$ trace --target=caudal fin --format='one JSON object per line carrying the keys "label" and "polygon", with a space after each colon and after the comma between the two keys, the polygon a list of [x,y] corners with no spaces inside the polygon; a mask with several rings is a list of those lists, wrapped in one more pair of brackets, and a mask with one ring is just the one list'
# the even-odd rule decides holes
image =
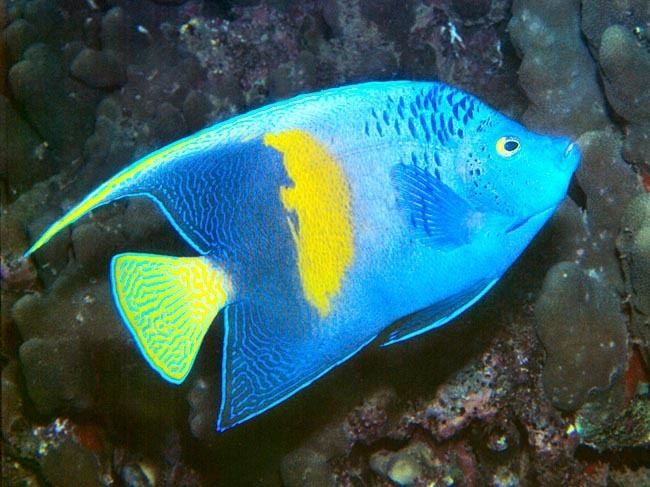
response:
{"label": "caudal fin", "polygon": [[175,257],[138,253],[128,253],[115,256],[112,261],[110,278],[115,302],[123,320],[149,364],[166,380],[177,384],[183,382],[192,367],[203,339],[216,315],[232,298],[232,289],[227,274],[207,257]]}

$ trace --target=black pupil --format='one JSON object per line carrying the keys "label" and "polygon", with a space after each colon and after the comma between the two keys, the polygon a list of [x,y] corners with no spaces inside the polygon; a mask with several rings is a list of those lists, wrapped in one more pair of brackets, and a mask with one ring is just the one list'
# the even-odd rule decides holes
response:
{"label": "black pupil", "polygon": [[518,142],[512,140],[508,140],[504,145],[504,147],[506,151],[511,152],[517,149],[519,145]]}

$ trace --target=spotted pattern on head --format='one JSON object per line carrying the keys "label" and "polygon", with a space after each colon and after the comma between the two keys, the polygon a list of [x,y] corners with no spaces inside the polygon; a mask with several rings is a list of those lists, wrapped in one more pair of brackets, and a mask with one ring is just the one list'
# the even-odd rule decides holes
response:
{"label": "spotted pattern on head", "polygon": [[[469,133],[469,124],[475,124],[483,105],[477,99],[454,88],[441,85],[434,85],[427,89],[421,89],[414,94],[401,96],[387,95],[382,108],[371,108],[364,124],[364,132],[366,136],[381,139],[396,136],[406,144],[412,143],[412,150],[404,151],[409,157],[395,161],[402,164],[412,164],[418,167],[428,169],[437,179],[442,180],[444,171],[449,172],[450,167],[443,167],[441,153],[455,150],[453,145],[460,142]],[[449,160],[447,166],[454,161]]]}
{"label": "spotted pattern on head", "polygon": [[322,144],[309,134],[300,130],[291,130],[280,133],[264,135],[264,143],[283,154],[283,164],[294,186],[280,188],[280,195],[283,207],[297,216],[297,226],[291,218],[287,218],[293,237],[297,252],[298,268],[305,297],[318,311],[321,316],[327,316],[331,309],[331,299],[339,293],[345,273],[352,261],[354,246],[351,219],[351,199],[349,187],[344,173],[337,161]]}
{"label": "spotted pattern on head", "polygon": [[480,107],[475,98],[450,87],[435,85],[427,90],[423,89],[413,97],[408,100],[401,96],[396,99],[388,95],[384,108],[380,110],[374,108],[370,109],[370,118],[365,122],[364,129],[366,135],[377,135],[381,137],[394,134],[398,135],[407,134],[414,138],[444,144],[452,137],[464,138],[465,132],[464,128],[475,116]]}

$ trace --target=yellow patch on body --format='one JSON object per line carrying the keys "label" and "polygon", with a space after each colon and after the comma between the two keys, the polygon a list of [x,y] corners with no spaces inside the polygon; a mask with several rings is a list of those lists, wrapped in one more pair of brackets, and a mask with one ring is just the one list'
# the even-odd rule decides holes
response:
{"label": "yellow patch on body", "polygon": [[298,268],[305,297],[318,311],[321,316],[326,316],[331,311],[331,299],[340,292],[343,276],[352,262],[354,246],[351,218],[351,201],[350,190],[344,173],[337,161],[322,144],[309,134],[301,130],[289,130],[276,134],[269,133],[264,136],[264,144],[275,149],[283,154],[283,164],[295,186],[280,188],[280,198],[286,210],[295,212],[298,220],[298,229],[288,217],[288,220],[297,250]]}
{"label": "yellow patch on body", "polygon": [[114,259],[112,265],[112,278],[113,290],[119,310],[132,332],[140,348],[152,367],[167,380],[177,383],[182,382],[189,372],[195,359],[204,336],[218,312],[227,302],[233,291],[228,276],[205,257],[173,257],[149,254],[121,254]]}

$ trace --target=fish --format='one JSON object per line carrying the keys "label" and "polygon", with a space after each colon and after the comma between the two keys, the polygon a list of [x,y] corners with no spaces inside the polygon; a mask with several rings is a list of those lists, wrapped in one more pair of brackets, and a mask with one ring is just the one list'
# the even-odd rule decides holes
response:
{"label": "fish", "polygon": [[562,202],[581,155],[578,148],[569,138],[532,132],[468,93],[440,82],[391,81],[354,84],[301,95],[265,106],[218,123],[145,156],[104,182],[44,231],[23,256],[30,257],[57,233],[97,207],[122,198],[143,197],[153,200],[170,223],[196,254],[179,256],[126,252],[112,256],[108,275],[116,310],[149,365],[167,382],[180,385],[189,374],[206,333],[215,320],[225,328],[221,361],[221,399],[215,427],[221,432],[257,416],[283,402],[376,340],[383,347],[401,343],[448,323],[480,300],[510,267]]}

